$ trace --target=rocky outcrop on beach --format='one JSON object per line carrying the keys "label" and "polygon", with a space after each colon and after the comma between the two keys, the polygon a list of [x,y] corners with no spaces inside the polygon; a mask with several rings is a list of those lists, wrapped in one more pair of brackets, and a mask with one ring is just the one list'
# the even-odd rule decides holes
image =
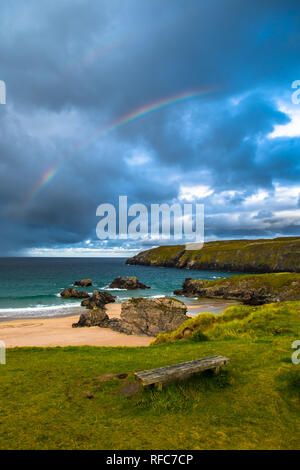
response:
{"label": "rocky outcrop on beach", "polygon": [[105,306],[106,304],[115,302],[116,297],[106,292],[100,292],[95,290],[92,296],[82,301],[80,304],[88,309],[88,311],[81,314],[78,323],[75,323],[71,326],[76,327],[84,327],[99,326],[108,327],[108,323],[109,318],[107,314]]}
{"label": "rocky outcrop on beach", "polygon": [[88,298],[89,296],[90,295],[86,292],[79,291],[71,287],[70,287],[63,290],[60,295],[64,298]]}
{"label": "rocky outcrop on beach", "polygon": [[83,279],[79,281],[75,281],[74,284],[76,286],[85,287],[92,286],[92,280],[90,279]]}
{"label": "rocky outcrop on beach", "polygon": [[182,288],[174,291],[175,295],[193,296],[220,299],[228,299],[237,300],[249,305],[259,305],[274,302],[300,300],[300,274],[296,273],[274,273],[270,274],[246,275],[232,276],[225,279],[211,280],[194,279],[188,278],[184,281]]}
{"label": "rocky outcrop on beach", "polygon": [[150,289],[150,287],[140,282],[139,282],[138,278],[134,276],[130,277],[125,277],[117,276],[119,277],[115,278],[109,286],[109,288],[117,288],[130,290],[141,289]]}
{"label": "rocky outcrop on beach", "polygon": [[78,323],[74,323],[72,326],[73,328],[78,327],[83,327],[100,326],[108,317],[106,310],[106,309],[103,305],[103,307],[90,310],[81,314]]}
{"label": "rocky outcrop on beach", "polygon": [[282,237],[273,239],[243,240],[235,240],[212,242],[206,242],[201,250],[185,250],[185,245],[162,246],[142,252],[131,258],[127,259],[126,263],[132,265],[138,265],[171,267],[189,269],[229,271],[253,273],[300,272],[300,237]]}
{"label": "rocky outcrop on beach", "polygon": [[97,291],[98,290],[94,290],[93,295],[82,302],[81,305],[87,308],[88,309],[101,308],[106,304],[115,302],[116,296],[111,295],[110,293]]}
{"label": "rocky outcrop on beach", "polygon": [[87,308],[89,310],[80,315],[78,323],[73,323],[73,328],[81,327],[86,326],[99,326],[108,327],[108,323],[104,324],[109,320],[106,310],[105,305],[116,301],[116,297],[106,292],[99,292],[98,290],[94,290],[93,295],[87,299],[83,300],[81,303],[82,306]]}
{"label": "rocky outcrop on beach", "polygon": [[81,314],[78,323],[74,323],[72,327],[98,326],[104,328],[109,328],[120,333],[154,336],[160,333],[166,332],[170,332],[178,328],[182,323],[188,319],[186,314],[187,308],[183,302],[173,298],[159,298],[155,299],[133,298],[122,304],[120,318],[109,318],[104,305],[98,308],[94,308]]}
{"label": "rocky outcrop on beach", "polygon": [[159,298],[155,299],[133,298],[122,304],[121,316],[121,320],[119,323],[119,331],[125,332],[128,334],[133,334],[155,336],[162,332],[171,332],[188,319],[186,314],[187,308],[183,302],[173,298]]}

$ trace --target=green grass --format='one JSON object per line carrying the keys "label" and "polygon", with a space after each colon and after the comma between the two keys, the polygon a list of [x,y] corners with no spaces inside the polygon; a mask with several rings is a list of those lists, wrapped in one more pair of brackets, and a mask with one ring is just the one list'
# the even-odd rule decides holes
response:
{"label": "green grass", "polygon": [[[133,348],[119,347],[16,348],[7,350],[7,364],[0,367],[0,449],[296,449],[300,449],[300,365],[291,364],[292,342],[300,337],[300,302],[286,302],[258,307],[237,306],[227,309],[221,320],[212,321],[209,314],[202,314],[192,320],[199,325],[192,331],[204,330],[209,341],[184,340],[167,342],[156,346]],[[195,359],[216,354],[223,355],[232,359],[219,375],[207,373],[178,384],[171,384],[160,392],[152,389],[140,391],[132,396],[120,393],[125,385],[134,381],[132,374],[136,371]],[[95,377],[114,373],[129,373],[126,379],[113,378],[107,381],[99,381]]]}
{"label": "green grass", "polygon": [[270,292],[274,291],[275,292],[280,289],[287,288],[292,288],[295,290],[293,283],[300,283],[300,273],[269,273],[265,274],[256,274],[234,275],[227,278],[223,278],[214,280],[205,280],[200,282],[204,282],[204,287],[220,286],[225,285],[234,287],[239,285],[243,286],[243,284],[252,288],[266,287]]}
{"label": "green grass", "polygon": [[199,331],[203,332],[210,339],[233,339],[237,337],[242,337],[254,340],[262,336],[267,338],[279,335],[296,335],[300,336],[299,323],[300,325],[300,301],[294,301],[290,302],[281,302],[253,307],[242,305],[238,305],[227,308],[222,315],[216,315],[209,313],[201,313],[194,317],[187,320],[183,323],[174,332],[159,334],[152,344],[156,345],[179,340],[190,338]]}
{"label": "green grass", "polygon": [[221,269],[230,271],[245,272],[299,272],[299,259],[300,237],[281,237],[273,239],[241,240],[232,240],[212,242],[206,242],[201,250],[191,250],[185,251],[185,245],[180,245],[162,246],[145,251],[140,253],[132,258],[139,264],[149,264],[155,266],[168,266],[195,269]]}

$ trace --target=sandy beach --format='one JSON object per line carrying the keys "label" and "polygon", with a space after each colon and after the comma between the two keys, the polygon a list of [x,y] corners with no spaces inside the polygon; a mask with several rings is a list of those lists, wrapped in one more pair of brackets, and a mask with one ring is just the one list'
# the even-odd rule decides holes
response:
{"label": "sandy beach", "polygon": [[[76,315],[51,318],[36,318],[12,320],[0,322],[0,340],[5,342],[7,348],[16,347],[34,346],[39,347],[72,346],[86,345],[95,346],[148,346],[154,338],[153,337],[134,335],[128,335],[113,331],[107,328],[94,327],[84,328],[72,328],[72,324],[78,321],[80,315]],[[196,305],[189,305],[187,300],[188,316],[194,316],[201,312],[208,311],[219,314],[227,307],[236,303],[234,302],[209,300],[197,303]],[[108,316],[120,318],[121,308],[121,303],[106,304]]]}
{"label": "sandy beach", "polygon": [[[38,319],[26,319],[14,320],[0,323],[0,340],[4,341],[7,347],[21,347],[28,346],[45,347],[86,345],[95,346],[148,346],[154,338],[146,336],[128,335],[116,332],[106,328],[95,327],[83,328],[72,328],[72,324],[78,321],[79,315],[56,318]],[[119,317],[121,310],[121,304],[106,304],[109,317]]]}

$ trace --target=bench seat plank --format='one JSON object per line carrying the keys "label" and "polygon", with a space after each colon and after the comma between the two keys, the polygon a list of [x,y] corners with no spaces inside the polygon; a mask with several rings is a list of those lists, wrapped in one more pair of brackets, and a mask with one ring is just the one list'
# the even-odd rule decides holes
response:
{"label": "bench seat plank", "polygon": [[179,363],[174,365],[168,366],[137,372],[134,374],[137,380],[141,382],[143,386],[154,384],[161,384],[178,380],[182,380],[200,372],[211,369],[217,369],[229,363],[231,359],[220,356],[211,356],[192,361]]}

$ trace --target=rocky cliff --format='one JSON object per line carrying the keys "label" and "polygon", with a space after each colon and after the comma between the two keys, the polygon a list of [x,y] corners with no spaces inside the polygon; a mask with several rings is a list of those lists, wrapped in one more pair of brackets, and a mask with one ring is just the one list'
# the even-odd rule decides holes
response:
{"label": "rocky cliff", "polygon": [[174,291],[174,294],[187,296],[223,299],[230,299],[237,300],[249,305],[258,305],[282,301],[289,301],[300,300],[300,274],[296,273],[272,273],[270,274],[248,275],[242,275],[232,276],[225,279],[211,280],[193,279],[187,278],[184,282],[182,288]]}
{"label": "rocky cliff", "polygon": [[300,237],[281,237],[283,238],[251,240],[236,240],[212,242],[207,242],[201,250],[186,251],[184,245],[162,246],[142,252],[126,261],[127,264],[136,265],[161,266],[190,269],[232,271],[253,273],[300,272]]}

